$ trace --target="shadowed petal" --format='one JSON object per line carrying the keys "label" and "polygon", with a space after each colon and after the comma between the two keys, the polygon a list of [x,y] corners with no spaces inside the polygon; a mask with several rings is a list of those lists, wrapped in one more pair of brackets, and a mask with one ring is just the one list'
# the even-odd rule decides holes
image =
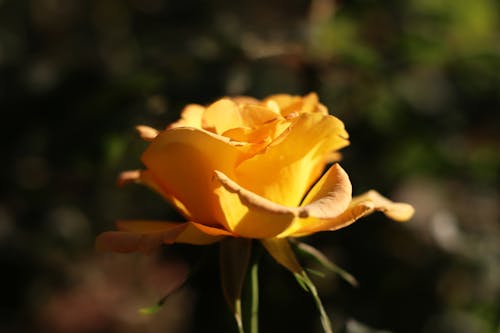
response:
{"label": "shadowed petal", "polygon": [[155,221],[120,221],[117,223],[119,231],[104,232],[97,237],[96,244],[97,249],[101,251],[107,251],[127,253],[128,252],[138,252],[151,253],[158,249],[161,244],[184,243],[199,245],[204,245],[213,243],[218,241],[224,237],[231,235],[227,231],[202,225],[192,222],[179,223]]}
{"label": "shadowed petal", "polygon": [[154,175],[148,170],[132,170],[130,171],[126,171],[121,173],[118,179],[118,185],[123,186],[128,183],[132,182],[140,184],[147,186],[158,193],[166,200],[172,204],[181,214],[189,220],[191,219],[190,214],[182,202],[181,202],[164,188],[162,186],[159,182],[154,179]]}
{"label": "shadowed petal", "polygon": [[289,243],[288,239],[283,239],[272,238],[260,240],[268,252],[278,263],[282,265],[286,268],[293,273],[300,274],[303,270],[294,253]]}

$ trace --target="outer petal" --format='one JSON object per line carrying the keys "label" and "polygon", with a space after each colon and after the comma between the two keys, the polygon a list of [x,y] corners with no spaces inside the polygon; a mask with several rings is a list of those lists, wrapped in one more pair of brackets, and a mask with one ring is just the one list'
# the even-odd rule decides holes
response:
{"label": "outer petal", "polygon": [[216,171],[214,181],[218,186],[215,191],[219,199],[221,210],[219,220],[224,221],[224,223],[231,232],[241,237],[254,238],[269,238],[279,234],[289,226],[297,214],[293,209],[276,204],[245,189],[240,186],[221,172]]}
{"label": "outer petal", "polygon": [[251,238],[270,238],[278,236],[281,238],[303,229],[307,230],[311,227],[310,222],[315,221],[317,226],[324,223],[329,219],[334,218],[342,214],[349,204],[351,197],[351,186],[347,174],[337,165],[333,165],[307,197],[307,204],[302,207],[289,207],[278,204],[260,196],[242,187],[219,171],[215,171],[216,179],[221,186],[216,189],[222,209],[222,215],[219,219],[224,220],[230,231],[236,235]]}
{"label": "outer petal", "polygon": [[161,132],[149,146],[142,156],[142,160],[158,184],[169,193],[183,204],[193,221],[208,225],[219,225],[214,212],[217,208],[217,199],[214,193],[214,184],[211,180],[215,169],[231,175],[240,154],[238,149],[226,142],[223,137],[217,136],[205,131],[191,128],[174,128]]}
{"label": "outer petal", "polygon": [[388,217],[396,221],[400,222],[404,222],[408,220],[413,216],[414,212],[414,208],[410,205],[405,203],[395,202],[392,201],[379,194],[376,190],[371,190],[363,194],[355,197],[354,197],[350,206],[353,207],[361,204],[365,204],[369,203],[373,206],[373,210],[381,211]]}
{"label": "outer petal", "polygon": [[258,194],[279,204],[293,207],[298,205],[310,186],[320,175],[325,164],[324,156],[331,151],[342,148],[348,144],[347,135],[342,122],[333,116],[326,116],[319,113],[302,113],[294,122],[287,131],[266,148],[262,153],[242,162],[236,169],[237,182],[242,186]]}
{"label": "outer petal", "polygon": [[408,220],[413,216],[414,210],[410,204],[393,202],[379,194],[377,191],[372,190],[364,194],[353,198],[347,210],[335,218],[319,220],[315,218],[311,218],[303,222],[304,227],[296,230],[290,233],[284,233],[278,237],[299,237],[308,235],[320,231],[333,231],[348,226],[360,218],[377,211],[381,211],[388,217],[399,222],[403,222]]}
{"label": "outer petal", "polygon": [[341,215],[348,207],[351,201],[352,187],[347,174],[338,164],[334,164],[328,170],[314,186],[309,192],[302,203],[300,218],[294,220],[293,224],[278,237],[286,237],[290,235],[299,234],[306,232],[309,233],[325,230],[325,224]]}
{"label": "outer petal", "polygon": [[109,251],[126,253],[129,252],[138,252],[150,253],[158,249],[161,244],[186,243],[197,245],[204,245],[213,243],[218,241],[224,237],[231,235],[227,231],[202,225],[192,222],[179,223],[154,221],[122,221],[118,222],[119,231],[104,232],[97,237],[96,244],[97,249],[103,251]]}
{"label": "outer petal", "polygon": [[144,125],[139,125],[135,127],[142,139],[143,139],[146,141],[151,141],[158,135],[159,131],[151,127]]}
{"label": "outer petal", "polygon": [[118,179],[118,185],[122,186],[128,183],[133,182],[145,185],[158,193],[165,199],[171,203],[180,213],[184,215],[187,219],[191,219],[190,214],[184,205],[174,196],[170,193],[155,179],[153,174],[148,170],[132,170],[130,171],[126,171],[121,173]]}

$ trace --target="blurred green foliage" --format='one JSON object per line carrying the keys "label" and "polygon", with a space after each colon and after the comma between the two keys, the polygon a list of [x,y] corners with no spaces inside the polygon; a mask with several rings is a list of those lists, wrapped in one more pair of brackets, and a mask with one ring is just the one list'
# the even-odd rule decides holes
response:
{"label": "blurred green foliage", "polygon": [[[113,221],[120,218],[181,218],[160,199],[142,187],[115,188],[118,172],[140,167],[139,156],[145,145],[134,135],[133,126],[144,123],[160,129],[176,118],[186,103],[208,103],[221,96],[242,94],[260,97],[279,92],[302,94],[317,90],[321,101],[346,124],[353,144],[344,150],[343,166],[349,173],[356,193],[372,188],[415,205],[418,214],[406,225],[392,223],[376,215],[339,232],[316,235],[308,240],[357,277],[361,286],[355,290],[332,275],[316,281],[338,332],[497,333],[500,326],[499,126],[500,122],[500,4],[494,0],[332,1],[328,0],[258,1],[76,0],[4,0],[0,2],[0,106],[3,128],[0,144],[4,162],[0,174],[0,258],[1,276],[0,327],[1,332],[187,332],[235,330],[218,284],[217,267],[208,267],[153,319],[128,321],[117,300],[135,310],[153,303],[163,292],[151,292],[148,281],[124,282],[116,277],[142,273],[125,265],[116,267],[92,251],[95,234],[112,228]],[[319,332],[319,322],[313,304],[288,274],[267,260],[262,270],[261,331]],[[174,246],[165,250],[168,256],[188,260],[217,250],[213,247],[194,249]],[[110,283],[136,295],[112,293],[102,281]]]}

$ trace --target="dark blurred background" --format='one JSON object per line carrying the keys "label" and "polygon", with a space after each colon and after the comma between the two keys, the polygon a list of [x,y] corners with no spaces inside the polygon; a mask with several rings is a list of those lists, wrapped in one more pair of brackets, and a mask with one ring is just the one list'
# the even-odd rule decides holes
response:
{"label": "dark blurred background", "polygon": [[[349,172],[356,194],[374,188],[394,199],[410,202],[416,207],[416,216],[406,224],[393,223],[377,213],[339,232],[319,234],[305,239],[358,278],[361,286],[353,288],[333,274],[315,280],[337,332],[356,333],[500,333],[499,127],[500,123],[500,4],[494,0],[331,1],[327,0],[228,1],[108,0],[0,0],[0,90],[1,130],[0,251],[0,332],[131,332],[232,332],[237,331],[219,289],[216,247],[166,247],[162,256],[98,254],[92,246],[97,233],[113,228],[113,221],[122,218],[178,218],[170,207],[150,191],[139,186],[116,189],[115,180],[120,171],[140,167],[139,156],[145,145],[132,130],[137,123],[161,128],[178,117],[183,104],[208,103],[224,95],[246,94],[261,98],[274,93],[305,94],[315,90],[332,113],[344,120],[353,144],[344,149],[343,167]],[[312,298],[303,292],[290,274],[267,258],[261,266],[261,332],[322,332]],[[212,261],[169,298],[157,315],[139,316],[137,309],[152,305],[177,283],[192,263],[206,255]]]}

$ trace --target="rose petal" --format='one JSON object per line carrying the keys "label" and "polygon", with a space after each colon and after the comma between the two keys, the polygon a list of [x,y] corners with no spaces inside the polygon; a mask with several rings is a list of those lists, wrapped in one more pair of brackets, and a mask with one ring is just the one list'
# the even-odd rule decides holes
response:
{"label": "rose petal", "polygon": [[360,218],[377,211],[383,212],[386,216],[399,222],[404,222],[412,217],[414,210],[411,205],[404,203],[396,203],[380,195],[377,191],[372,190],[364,194],[353,198],[347,210],[335,218],[319,220],[312,217],[303,222],[303,227],[295,230],[289,229],[293,232],[285,232],[278,237],[300,237],[321,231],[333,231],[348,226]]}
{"label": "rose petal", "polygon": [[323,219],[333,218],[341,214],[348,207],[351,200],[352,188],[349,178],[346,172],[341,168],[339,164],[333,164],[328,170],[308,193],[302,204],[304,213],[301,217],[305,217],[312,216]]}
{"label": "rose petal", "polygon": [[217,207],[217,199],[213,191],[214,187],[212,180],[213,170],[217,169],[229,175],[233,174],[234,166],[239,157],[240,153],[238,149],[231,145],[221,137],[202,130],[185,127],[168,129],[160,133],[157,137],[149,146],[142,156],[142,160],[156,182],[164,189],[183,204],[193,221],[209,225],[218,225],[214,211]]}
{"label": "rose petal", "polygon": [[314,217],[310,217],[301,221],[302,227],[297,230],[291,230],[279,235],[278,237],[301,237],[322,231],[334,231],[348,226],[360,218],[373,212],[373,205],[369,202],[363,202],[355,206],[350,207],[340,215],[330,219],[319,219]]}
{"label": "rose petal", "polygon": [[262,126],[263,125],[276,120],[280,118],[278,114],[276,114],[273,110],[266,106],[261,104],[245,104],[240,107],[240,114],[244,124],[249,127],[253,128]]}
{"label": "rose petal", "polygon": [[181,119],[169,125],[168,128],[185,127],[192,127],[200,129],[202,128],[202,116],[205,111],[205,107],[197,104],[190,104],[185,107],[181,113]]}
{"label": "rose petal", "polygon": [[143,139],[146,141],[151,141],[158,135],[159,131],[151,127],[143,125],[139,125],[135,127],[142,139]]}
{"label": "rose petal", "polygon": [[319,112],[324,115],[329,114],[325,106],[319,103],[318,97],[316,93],[311,93],[303,97],[299,96],[294,96],[283,94],[273,95],[268,97],[263,101],[266,102],[272,101],[277,104],[283,117],[286,117],[293,113],[301,114],[299,113],[306,113]]}
{"label": "rose petal", "polygon": [[376,190],[371,190],[363,194],[355,197],[354,197],[350,206],[354,206],[363,203],[369,202],[373,205],[373,209],[379,211],[383,212],[386,216],[396,221],[400,222],[404,222],[408,220],[413,216],[414,212],[414,208],[410,205],[406,203],[394,202],[379,194]]}
{"label": "rose petal", "polygon": [[138,252],[151,253],[159,248],[161,244],[186,243],[196,245],[207,245],[218,241],[224,237],[230,235],[227,231],[202,225],[192,222],[179,223],[155,221],[120,221],[117,223],[120,231],[105,232],[98,236],[96,242],[97,249],[101,251],[125,252]]}
{"label": "rose petal", "polygon": [[348,207],[351,201],[352,187],[348,175],[338,164],[334,164],[328,170],[314,186],[309,192],[302,203],[299,218],[294,220],[293,224],[277,237],[287,237],[290,235],[300,234],[306,232],[324,231],[324,224],[342,214]]}
{"label": "rose petal", "polygon": [[147,186],[162,196],[166,200],[172,204],[180,213],[188,219],[192,219],[189,212],[181,201],[180,201],[172,194],[167,191],[159,182],[155,180],[154,175],[148,170],[132,170],[130,171],[126,171],[121,173],[118,179],[118,185],[122,186],[128,183],[132,182],[140,184]]}
{"label": "rose petal", "polygon": [[203,114],[202,121],[202,125],[205,130],[212,131],[220,135],[229,129],[245,126],[242,119],[238,105],[230,99],[225,98],[219,100],[208,106]]}
{"label": "rose petal", "polygon": [[333,150],[340,149],[348,144],[347,135],[342,122],[333,116],[325,116],[319,113],[304,113],[297,118],[284,134],[260,153],[249,159],[242,162],[236,169],[236,181],[242,186],[266,198],[283,205],[293,207],[298,205],[311,185],[321,174],[325,165],[324,155]]}
{"label": "rose petal", "polygon": [[293,220],[297,212],[290,208],[277,204],[243,188],[220,171],[215,171],[214,183],[218,185],[215,192],[219,199],[221,210],[219,220],[224,221],[230,231],[238,236],[252,238],[268,238],[273,237],[286,229]]}

